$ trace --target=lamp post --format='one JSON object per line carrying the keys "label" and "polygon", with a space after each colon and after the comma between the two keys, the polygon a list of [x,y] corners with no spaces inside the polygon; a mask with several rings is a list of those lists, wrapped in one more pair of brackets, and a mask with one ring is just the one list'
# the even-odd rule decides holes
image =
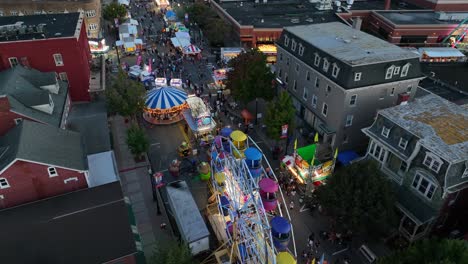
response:
{"label": "lamp post", "polygon": [[161,215],[160,204],[159,206],[158,196],[159,188],[158,190],[157,184],[153,175],[152,170],[150,166],[148,166],[148,172],[151,182],[152,189],[153,199],[156,203],[157,209],[157,215]]}
{"label": "lamp post", "polygon": [[255,125],[257,125],[258,119],[258,98],[255,98]]}

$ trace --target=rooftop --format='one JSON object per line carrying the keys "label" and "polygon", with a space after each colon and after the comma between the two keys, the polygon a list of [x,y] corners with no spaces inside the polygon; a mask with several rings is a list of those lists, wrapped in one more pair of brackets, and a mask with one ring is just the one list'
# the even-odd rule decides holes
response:
{"label": "rooftop", "polygon": [[417,98],[409,104],[397,106],[378,111],[379,113],[408,131],[418,136],[420,139],[422,146],[434,152],[439,156],[450,162],[468,161],[468,109],[450,102],[436,95],[430,94],[425,96]]}
{"label": "rooftop", "polygon": [[344,24],[336,22],[322,24],[304,25],[284,28],[285,30],[317,48],[346,63],[352,65],[373,64],[383,62],[415,58],[420,58],[417,54],[399,47],[395,45],[366,33],[352,28]]}
{"label": "rooftop", "polygon": [[17,16],[0,17],[0,42],[4,42],[22,40],[27,40],[70,37],[74,36],[80,24],[81,27],[81,22],[80,13],[68,13],[66,14],[49,14],[39,15]]}
{"label": "rooftop", "polygon": [[[281,28],[289,26],[330,22],[339,21],[338,17],[335,15],[337,6],[333,6],[334,10],[327,10],[321,11],[316,8],[316,4],[301,0],[295,1],[287,0],[285,1],[269,1],[265,4],[261,3],[256,4],[254,1],[229,1],[218,4],[241,25],[247,26],[251,25],[258,28]],[[355,1],[352,7],[353,10],[374,10],[383,9],[384,5],[383,1],[370,0],[372,1]],[[342,8],[346,4],[342,2]]]}
{"label": "rooftop", "polygon": [[90,188],[0,211],[0,224],[6,232],[0,232],[0,242],[2,262],[7,263],[66,263],[70,264],[95,263],[104,263],[120,257],[136,253],[136,248],[133,234],[130,227],[128,209],[123,196],[119,181],[94,188]]}
{"label": "rooftop", "polygon": [[[458,25],[461,21],[457,19],[452,20],[450,17],[442,19],[438,19],[441,13],[433,11],[423,10],[422,11],[412,10],[405,11],[399,10],[390,10],[386,11],[373,11],[387,19],[396,25],[451,25],[455,24]],[[455,12],[451,12],[447,14],[458,14]],[[467,13],[457,13],[459,14],[465,14]]]}

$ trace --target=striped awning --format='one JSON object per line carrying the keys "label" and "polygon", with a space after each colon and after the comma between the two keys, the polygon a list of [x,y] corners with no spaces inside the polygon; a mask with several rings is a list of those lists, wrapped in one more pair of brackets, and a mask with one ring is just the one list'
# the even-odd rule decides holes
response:
{"label": "striped awning", "polygon": [[186,54],[196,54],[201,52],[201,50],[197,47],[195,45],[191,44],[191,45],[183,47],[183,53]]}
{"label": "striped awning", "polygon": [[187,98],[187,94],[183,91],[176,88],[171,87],[167,87],[155,88],[147,93],[145,104],[147,108],[154,109],[169,109],[181,105],[185,103]]}

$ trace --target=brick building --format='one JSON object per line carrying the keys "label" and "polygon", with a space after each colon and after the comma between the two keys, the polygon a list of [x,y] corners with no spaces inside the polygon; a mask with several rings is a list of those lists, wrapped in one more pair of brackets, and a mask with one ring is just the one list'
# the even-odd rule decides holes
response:
{"label": "brick building", "polygon": [[10,207],[33,201],[66,193],[88,187],[88,172],[86,158],[80,133],[61,129],[56,127],[26,120],[23,120],[0,139],[0,208]]}
{"label": "brick building", "polygon": [[69,13],[67,14],[54,14],[40,15],[0,17],[0,70],[4,70],[19,65],[36,69],[45,72],[56,72],[59,77],[62,81],[68,81],[69,92],[72,101],[90,101],[89,91],[90,85],[90,66],[91,54],[85,29],[84,14],[80,13]]}
{"label": "brick building", "polygon": [[54,71],[45,73],[18,65],[18,66],[8,69],[0,73],[0,136],[4,135],[18,123],[24,119],[52,125],[56,127],[64,128],[67,123],[67,119],[70,109],[70,99],[68,91],[68,83],[59,79]]}
{"label": "brick building", "polygon": [[50,0],[44,0],[40,1],[32,0],[0,0],[0,16],[22,16],[44,14],[69,13],[78,12],[83,12],[85,16],[87,34],[89,38],[99,38],[101,35],[100,31],[101,29],[101,0],[76,0],[72,1]]}

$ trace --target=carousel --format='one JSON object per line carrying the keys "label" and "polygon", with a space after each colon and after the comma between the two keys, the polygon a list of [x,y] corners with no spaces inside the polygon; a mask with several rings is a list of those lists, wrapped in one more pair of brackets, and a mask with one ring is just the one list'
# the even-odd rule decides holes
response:
{"label": "carousel", "polygon": [[143,114],[143,118],[149,123],[158,125],[161,124],[172,124],[180,121],[184,118],[183,111],[188,108],[187,99],[187,94],[183,91],[173,87],[167,86],[165,87],[155,88],[148,92],[146,96],[145,107]]}

